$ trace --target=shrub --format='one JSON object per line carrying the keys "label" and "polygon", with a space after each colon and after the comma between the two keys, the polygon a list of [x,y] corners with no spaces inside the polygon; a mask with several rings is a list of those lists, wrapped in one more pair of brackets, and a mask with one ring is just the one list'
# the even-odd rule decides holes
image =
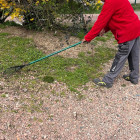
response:
{"label": "shrub", "polygon": [[9,0],[0,0],[0,23],[3,23],[8,16],[11,16],[12,18],[16,17],[23,18],[21,17],[20,17],[20,13],[25,11],[19,7],[21,6],[17,4],[13,1]]}
{"label": "shrub", "polygon": [[[74,29],[74,31],[77,31],[80,28],[86,29],[87,28],[87,24],[84,19],[83,15],[84,9],[86,9],[89,7],[99,7],[99,1],[97,5],[95,3],[91,3],[87,2],[87,0],[80,1],[80,0],[40,0],[31,0],[24,4],[24,8],[26,11],[24,14],[24,26],[25,26],[31,29],[38,29],[36,30],[45,29],[54,29],[59,28],[60,30],[60,26],[62,27],[69,22],[70,24]],[[96,9],[94,8],[93,8],[94,10]],[[76,28],[77,30],[75,30]]]}
{"label": "shrub", "polygon": [[0,20],[1,24],[10,14],[12,18],[17,17],[21,18],[24,17],[24,22],[23,26],[24,26],[30,29],[40,30],[49,29],[60,29],[60,27],[64,29],[63,27],[67,27],[67,23],[70,23],[70,28],[64,28],[72,32],[77,32],[81,31],[81,29],[85,32],[87,32],[87,25],[89,22],[85,20],[83,16],[83,12],[88,9],[89,11],[91,8],[91,6],[94,12],[95,8],[99,8],[100,0],[94,0],[97,1],[97,5],[95,2],[87,0],[17,0],[11,0],[1,0],[0,3],[1,8],[0,9]]}

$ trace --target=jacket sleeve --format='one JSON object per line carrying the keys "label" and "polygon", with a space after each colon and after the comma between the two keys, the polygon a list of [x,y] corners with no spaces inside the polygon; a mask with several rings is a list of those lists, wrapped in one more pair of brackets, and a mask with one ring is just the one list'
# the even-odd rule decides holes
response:
{"label": "jacket sleeve", "polygon": [[105,33],[109,31],[110,31],[110,29],[107,25],[104,29],[105,31]]}
{"label": "jacket sleeve", "polygon": [[93,39],[99,34],[102,29],[105,29],[106,30],[107,25],[111,18],[114,13],[115,10],[114,9],[113,3],[112,5],[110,2],[105,2],[104,4],[101,12],[100,15],[99,15],[97,20],[90,31],[86,34],[84,38],[85,38],[85,40],[89,42]]}

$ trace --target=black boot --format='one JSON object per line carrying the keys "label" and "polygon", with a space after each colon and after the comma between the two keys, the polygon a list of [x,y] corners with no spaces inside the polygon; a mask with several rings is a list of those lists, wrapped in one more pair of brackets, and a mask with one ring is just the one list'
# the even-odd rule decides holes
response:
{"label": "black boot", "polygon": [[137,83],[138,85],[138,80],[134,79],[131,78],[129,74],[125,75],[123,75],[123,77],[126,81],[130,81],[131,83],[136,85]]}

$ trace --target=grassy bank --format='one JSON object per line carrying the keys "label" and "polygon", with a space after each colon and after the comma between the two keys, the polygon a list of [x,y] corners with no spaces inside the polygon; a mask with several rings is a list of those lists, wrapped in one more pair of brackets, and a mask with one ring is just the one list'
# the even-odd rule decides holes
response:
{"label": "grassy bank", "polygon": [[[108,61],[109,60],[113,58],[115,50],[113,49],[107,48],[103,46],[99,46],[94,49],[95,53],[96,54],[92,55],[92,52],[79,52],[79,54],[78,58],[65,58],[61,56],[54,56],[47,59],[39,62],[35,64],[29,66],[23,69],[21,73],[18,73],[13,76],[17,78],[22,76],[24,78],[25,75],[31,75],[45,82],[53,82],[53,79],[62,82],[66,83],[69,87],[76,87],[84,84],[91,80],[91,79],[102,75],[101,71],[102,69],[102,65]],[[1,56],[0,67],[0,71],[3,72],[6,68],[17,65],[21,65],[21,64],[30,62],[45,56],[47,54],[45,54],[36,48],[35,45],[31,39],[29,39],[18,37],[13,37],[11,36],[7,33],[0,33],[0,50]],[[99,39],[94,41],[97,41],[102,40],[102,38]]]}

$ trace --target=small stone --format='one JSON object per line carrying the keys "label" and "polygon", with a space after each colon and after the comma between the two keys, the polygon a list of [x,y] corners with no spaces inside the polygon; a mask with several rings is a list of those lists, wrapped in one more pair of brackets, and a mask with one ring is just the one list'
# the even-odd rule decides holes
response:
{"label": "small stone", "polygon": [[73,115],[76,120],[77,118],[77,112],[73,112]]}
{"label": "small stone", "polygon": [[37,136],[35,135],[31,137],[34,139],[37,139]]}
{"label": "small stone", "polygon": [[9,95],[7,94],[4,95],[7,97],[9,97]]}
{"label": "small stone", "polygon": [[80,127],[81,131],[84,127],[82,126]]}
{"label": "small stone", "polygon": [[20,106],[19,102],[17,102],[14,109],[19,109],[19,108],[21,105]]}
{"label": "small stone", "polygon": [[45,107],[45,110],[49,110],[49,108],[47,107]]}
{"label": "small stone", "polygon": [[26,133],[24,133],[25,138],[27,136],[29,135]]}
{"label": "small stone", "polygon": [[127,97],[123,97],[122,100],[125,101],[126,101]]}
{"label": "small stone", "polygon": [[47,135],[44,135],[43,137],[42,135],[42,139],[46,139],[47,137]]}
{"label": "small stone", "polygon": [[27,92],[29,90],[25,88],[24,87],[23,92]]}
{"label": "small stone", "polygon": [[134,96],[139,97],[140,97],[140,94],[137,94]]}
{"label": "small stone", "polygon": [[121,117],[117,114],[116,115],[117,117]]}

